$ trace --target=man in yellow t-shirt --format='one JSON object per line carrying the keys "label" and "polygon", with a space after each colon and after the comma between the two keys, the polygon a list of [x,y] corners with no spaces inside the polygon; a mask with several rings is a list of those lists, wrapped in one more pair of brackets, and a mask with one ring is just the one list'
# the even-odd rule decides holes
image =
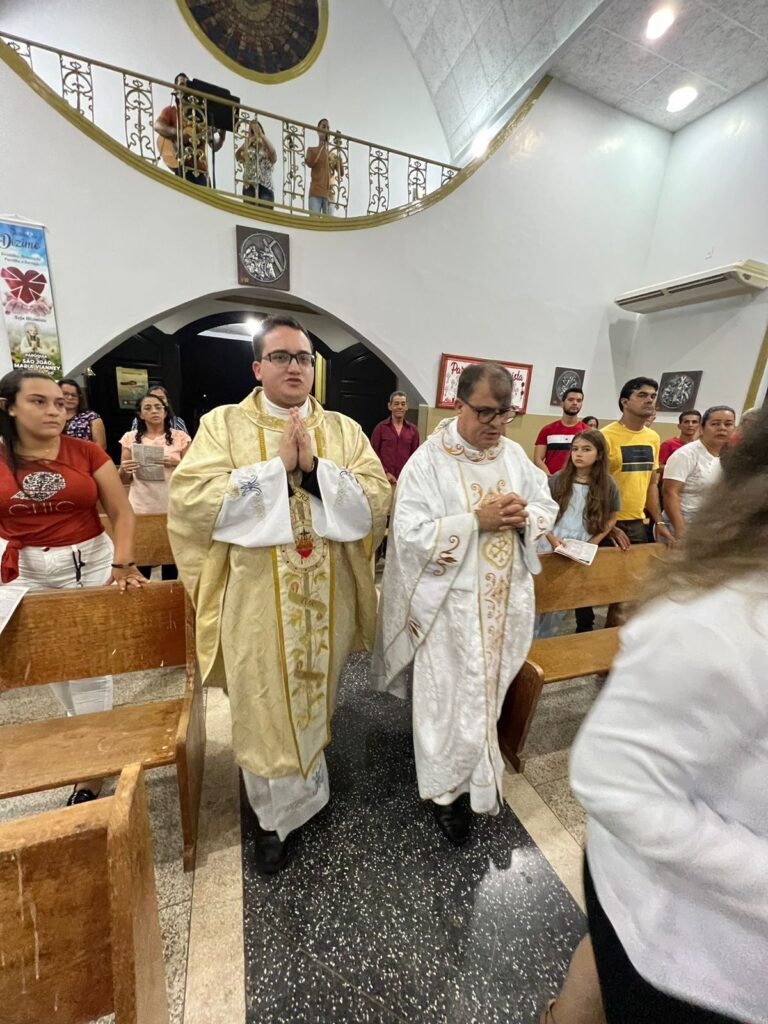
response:
{"label": "man in yellow t-shirt", "polygon": [[658,490],[658,480],[660,436],[645,424],[654,417],[658,385],[654,379],[638,377],[627,382],[620,392],[619,404],[622,414],[620,419],[602,428],[608,454],[608,469],[618,487],[621,503],[617,524],[612,534],[612,541],[622,547],[648,541],[645,518],[646,509],[656,527],[657,539],[670,541],[672,537],[662,521]]}

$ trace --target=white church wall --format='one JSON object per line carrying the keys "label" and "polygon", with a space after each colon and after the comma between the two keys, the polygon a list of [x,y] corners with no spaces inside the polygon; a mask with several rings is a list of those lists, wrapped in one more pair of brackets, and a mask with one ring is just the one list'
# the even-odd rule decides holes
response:
{"label": "white church wall", "polygon": [[[561,84],[553,83],[515,135],[468,181],[446,199],[418,215],[373,229],[329,233],[291,228],[293,294],[331,314],[367,340],[433,405],[440,352],[508,359],[534,364],[529,412],[547,415],[553,371],[557,364],[586,369],[589,412],[602,417],[614,414],[616,387],[625,377],[629,352],[623,340],[635,323],[610,304],[614,295],[638,279],[644,266],[671,136]],[[0,69],[0,100],[3,121],[11,137],[28,138],[33,125],[47,140],[59,163],[27,160],[24,146],[0,146],[0,178],[5,184],[1,215],[17,214],[46,225],[66,370],[78,369],[139,328],[194,300],[236,290],[234,227],[238,218],[194,201],[139,174],[87,139],[2,65]]]}
{"label": "white church wall", "polygon": [[[746,258],[768,261],[768,81],[764,81],[674,134],[648,261],[641,277],[626,287],[639,287],[711,269]],[[703,370],[703,375],[697,403],[700,408],[723,402],[742,408],[768,321],[768,296],[764,293],[753,298],[723,300],[640,317],[629,364],[631,372],[659,375],[666,370]]]}

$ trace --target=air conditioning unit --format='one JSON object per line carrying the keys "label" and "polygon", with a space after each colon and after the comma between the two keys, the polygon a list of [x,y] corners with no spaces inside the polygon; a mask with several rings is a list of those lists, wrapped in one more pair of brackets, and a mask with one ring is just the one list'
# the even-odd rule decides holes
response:
{"label": "air conditioning unit", "polygon": [[638,313],[647,313],[730,297],[750,294],[768,287],[768,264],[753,260],[744,260],[723,267],[626,293],[615,299],[616,304],[623,309]]}

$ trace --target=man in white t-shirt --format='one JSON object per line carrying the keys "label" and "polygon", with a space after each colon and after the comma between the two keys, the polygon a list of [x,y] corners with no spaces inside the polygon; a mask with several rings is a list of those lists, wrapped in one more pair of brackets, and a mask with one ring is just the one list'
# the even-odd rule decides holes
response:
{"label": "man in white t-shirt", "polygon": [[708,408],[701,420],[701,435],[699,439],[681,447],[670,456],[666,464],[663,485],[664,512],[672,526],[676,540],[682,539],[689,523],[703,501],[708,489],[720,473],[720,454],[735,429],[735,411],[727,405]]}

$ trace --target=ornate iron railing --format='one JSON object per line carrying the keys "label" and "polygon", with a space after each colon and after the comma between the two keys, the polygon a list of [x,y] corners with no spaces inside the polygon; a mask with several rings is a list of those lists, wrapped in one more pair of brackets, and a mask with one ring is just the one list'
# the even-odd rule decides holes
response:
{"label": "ornate iron railing", "polygon": [[[176,89],[172,83],[12,35],[0,32],[0,41],[12,49],[44,83],[89,122],[147,163],[161,168],[167,162],[170,173],[233,200],[302,217],[313,216],[309,202],[312,173],[306,162],[308,149],[319,145],[318,127],[187,87]],[[416,204],[451,181],[460,168],[360,139],[334,129],[328,133],[323,160],[327,159],[331,191],[328,215],[340,217],[362,217]],[[165,110],[165,130],[170,120],[182,125],[182,132],[163,143],[154,126]],[[223,140],[212,124],[219,123],[222,107],[231,110]],[[265,185],[270,178],[275,199],[259,199],[259,182]],[[209,117],[209,103],[218,106],[218,119]],[[242,190],[250,185],[255,195],[245,197]],[[264,134],[253,131],[257,121]]]}

